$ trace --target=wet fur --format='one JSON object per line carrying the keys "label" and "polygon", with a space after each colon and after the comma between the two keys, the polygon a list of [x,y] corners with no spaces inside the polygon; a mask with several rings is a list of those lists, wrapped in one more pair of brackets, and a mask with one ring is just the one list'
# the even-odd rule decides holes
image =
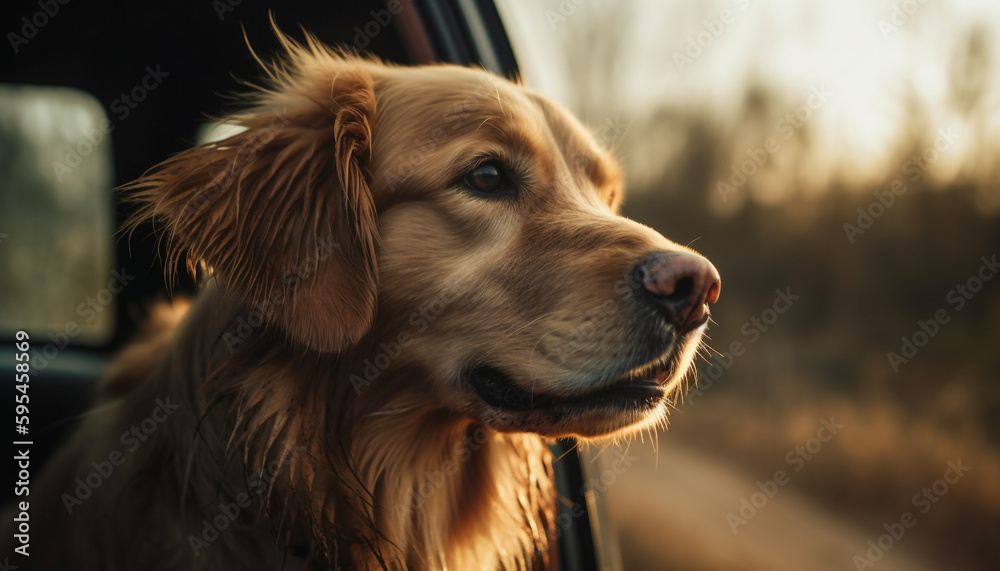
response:
{"label": "wet fur", "polygon": [[[310,39],[304,47],[283,39],[287,56],[268,68],[270,78],[229,121],[246,128],[245,132],[177,154],[126,190],[141,208],[133,224],[153,220],[170,246],[170,265],[187,260],[212,276],[190,308],[163,309],[145,336],[123,353],[102,386],[100,403],[48,467],[32,498],[38,518],[32,557],[39,569],[269,569],[338,566],[348,569],[522,569],[547,567],[555,531],[551,457],[541,437],[615,435],[664,422],[662,409],[649,418],[514,419],[487,409],[460,380],[461,370],[477,359],[496,359],[524,379],[537,379],[537,389],[560,395],[591,389],[641,357],[629,300],[615,291],[634,261],[650,250],[684,250],[650,229],[620,217],[621,176],[615,163],[567,113],[534,92],[483,72],[449,66],[399,68],[331,51]],[[499,153],[524,175],[525,205],[485,201],[454,190],[454,180],[470,164],[469,148]],[[148,417],[158,398],[180,406],[68,517],[63,498],[112,450],[121,450],[120,435]],[[215,540],[195,550],[206,524],[243,492],[251,501]],[[570,352],[548,348],[568,341],[595,307],[605,308],[599,336],[575,341]],[[372,380],[364,375],[372,359],[401,346]],[[689,362],[696,339],[675,356]],[[680,386],[686,364],[672,384]]]}

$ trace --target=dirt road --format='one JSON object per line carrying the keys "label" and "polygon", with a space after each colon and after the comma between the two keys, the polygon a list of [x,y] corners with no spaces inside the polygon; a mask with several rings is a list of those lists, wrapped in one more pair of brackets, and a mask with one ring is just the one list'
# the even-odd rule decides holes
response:
{"label": "dirt road", "polygon": [[[621,514],[622,548],[626,571],[854,571],[859,568],[854,556],[866,557],[868,539],[874,539],[885,530],[860,528],[800,496],[788,487],[782,487],[754,513],[746,507],[740,515],[742,497],[749,500],[759,489],[755,478],[742,475],[736,467],[661,437],[657,461],[651,445],[634,443],[627,454],[635,460],[607,488],[607,496],[615,513]],[[939,568],[929,566],[909,554],[906,535],[871,566],[861,567],[878,571],[932,571]],[[606,468],[615,458],[613,449],[602,454],[601,461]],[[750,515],[743,524],[734,519],[727,521],[727,514],[741,517]],[[756,497],[759,506],[764,495]]]}

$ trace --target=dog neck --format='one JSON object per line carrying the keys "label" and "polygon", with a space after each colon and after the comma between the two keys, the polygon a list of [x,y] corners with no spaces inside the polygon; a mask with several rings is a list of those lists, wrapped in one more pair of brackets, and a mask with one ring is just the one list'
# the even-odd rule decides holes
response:
{"label": "dog neck", "polygon": [[[507,569],[545,566],[555,505],[549,450],[537,435],[496,433],[446,410],[429,408],[418,397],[396,390],[373,408],[370,399],[362,402],[347,377],[358,365],[342,357],[318,356],[284,347],[279,333],[263,327],[246,332],[256,323],[246,309],[225,301],[216,289],[195,306],[187,327],[201,326],[199,333],[179,334],[176,339],[200,345],[201,354],[192,361],[207,363],[202,373],[189,376],[185,384],[192,407],[202,411],[200,433],[209,437],[195,440],[192,467],[185,490],[230,493],[249,490],[275,540],[306,553],[305,560],[365,569]],[[378,381],[392,387],[421,386],[402,377],[405,372],[387,370]],[[227,459],[222,467],[208,459]],[[199,352],[192,347],[179,353]],[[209,486],[212,478],[224,480]],[[219,500],[200,498],[201,503]]]}

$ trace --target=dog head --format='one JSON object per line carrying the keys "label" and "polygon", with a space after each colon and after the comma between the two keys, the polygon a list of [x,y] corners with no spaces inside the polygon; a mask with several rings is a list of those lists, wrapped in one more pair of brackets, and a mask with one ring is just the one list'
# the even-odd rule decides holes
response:
{"label": "dog head", "polygon": [[533,90],[478,70],[451,66],[397,67],[332,52],[311,40],[303,47],[284,40],[289,55],[271,70],[272,85],[256,94],[247,111],[231,118],[243,133],[178,154],[136,185],[146,208],[141,216],[163,219],[174,242],[173,255],[185,252],[211,268],[227,294],[256,309],[292,344],[355,363],[355,389],[370,408],[398,403],[440,410],[505,431],[527,431],[549,436],[607,436],[655,424],[664,418],[668,398],[681,386],[708,320],[707,304],[717,300],[721,281],[715,268],[701,256],[618,214],[623,192],[621,172],[612,157],[571,114]]}

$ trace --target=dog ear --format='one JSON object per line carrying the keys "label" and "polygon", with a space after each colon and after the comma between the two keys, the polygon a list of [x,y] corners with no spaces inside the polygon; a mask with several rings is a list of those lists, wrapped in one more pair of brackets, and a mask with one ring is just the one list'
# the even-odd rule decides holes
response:
{"label": "dog ear", "polygon": [[268,70],[272,82],[253,96],[249,109],[226,120],[246,130],[218,142],[202,144],[172,157],[126,188],[141,205],[132,225],[150,218],[165,224],[170,243],[168,265],[174,269],[186,252],[188,266],[207,265],[227,295],[236,295],[295,340],[319,351],[339,351],[357,342],[372,324],[378,280],[376,258],[378,239],[376,212],[366,176],[375,110],[375,97],[369,63],[331,52],[310,40],[308,48],[283,40],[290,56]]}

